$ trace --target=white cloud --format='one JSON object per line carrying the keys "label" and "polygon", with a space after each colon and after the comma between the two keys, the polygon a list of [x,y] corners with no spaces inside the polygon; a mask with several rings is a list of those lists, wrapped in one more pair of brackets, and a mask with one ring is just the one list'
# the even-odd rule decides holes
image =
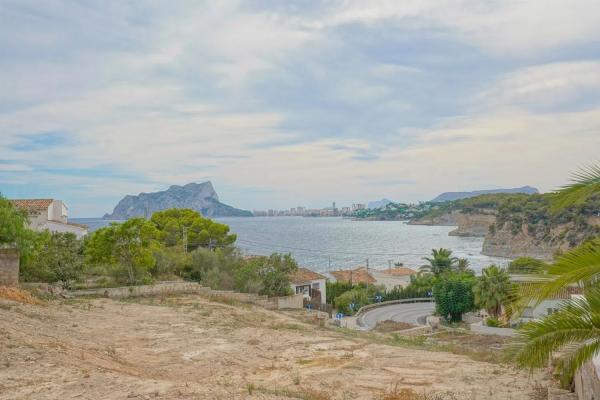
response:
{"label": "white cloud", "polygon": [[330,7],[330,12],[318,21],[307,21],[308,25],[320,28],[333,27],[346,24],[357,23],[372,25],[385,21],[402,21],[405,27],[422,30],[429,28],[447,28],[449,35],[458,35],[462,40],[475,44],[484,51],[500,55],[510,54],[526,57],[562,46],[585,43],[591,38],[600,36],[600,3],[593,0],[575,0],[566,2],[561,0],[480,2],[471,0],[448,0],[435,2],[419,0],[406,1],[380,0],[365,2],[360,0],[338,1],[337,7]]}
{"label": "white cloud", "polygon": [[507,74],[498,81],[494,83],[492,87],[476,99],[479,102],[483,101],[486,106],[491,107],[505,106],[507,105],[540,108],[568,104],[583,96],[593,94],[597,96],[600,92],[600,61],[575,61],[546,64],[523,68]]}

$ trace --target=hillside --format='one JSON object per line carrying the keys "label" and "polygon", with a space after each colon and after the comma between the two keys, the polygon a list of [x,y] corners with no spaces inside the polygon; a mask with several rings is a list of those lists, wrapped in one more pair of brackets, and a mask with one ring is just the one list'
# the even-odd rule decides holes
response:
{"label": "hillside", "polygon": [[203,216],[210,217],[239,216],[252,216],[251,211],[240,210],[220,202],[219,198],[210,181],[202,183],[190,183],[184,186],[173,185],[168,190],[151,193],[141,193],[137,196],[129,195],[125,196],[115,207],[112,213],[104,215],[104,219],[125,219],[142,216],[149,217],[155,212],[171,208],[189,208],[201,212]]}
{"label": "hillside", "polygon": [[410,224],[421,225],[456,225],[457,229],[449,233],[452,235],[485,237],[482,253],[487,255],[513,258],[523,256],[530,256],[549,260],[555,252],[567,250],[600,233],[600,194],[590,198],[584,205],[572,207],[557,214],[549,212],[551,194],[536,195],[516,194],[487,194],[474,197],[441,204],[419,218],[412,220]]}
{"label": "hillside", "polygon": [[[285,314],[246,305],[230,305],[209,301],[196,295],[116,301],[109,299],[54,301],[46,305],[27,305],[0,300],[0,399],[240,399],[282,400],[287,399],[335,399],[376,400],[396,385],[422,393],[441,393],[435,399],[470,399],[483,393],[490,400],[526,400],[536,393],[536,385],[549,385],[539,370],[531,375],[526,371],[518,371],[507,365],[476,361],[464,355],[418,349],[417,340],[397,339],[390,335],[346,334],[341,331],[316,327],[304,310]],[[490,351],[485,344],[494,338],[465,335],[474,358],[480,358]],[[458,346],[450,343],[461,336],[454,334],[443,348],[449,350]]]}
{"label": "hillside", "polygon": [[536,195],[520,198],[510,198],[498,206],[495,223],[491,224],[483,245],[482,254],[506,257],[530,256],[550,260],[557,251],[566,251],[577,246],[584,241],[600,234],[600,193],[588,199],[583,205],[572,207],[557,214],[549,212],[549,206],[551,195]]}
{"label": "hillside", "polygon": [[430,202],[443,202],[452,201],[474,197],[481,195],[488,194],[502,194],[500,193],[513,194],[519,193],[528,194],[535,194],[539,193],[538,189],[528,186],[525,186],[517,188],[499,189],[483,190],[479,190],[467,192],[446,192],[439,195]]}

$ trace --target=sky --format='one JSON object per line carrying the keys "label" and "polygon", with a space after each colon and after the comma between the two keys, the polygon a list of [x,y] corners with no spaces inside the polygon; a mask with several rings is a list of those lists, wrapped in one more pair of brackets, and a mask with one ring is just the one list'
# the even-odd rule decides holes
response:
{"label": "sky", "polygon": [[57,1],[1,0],[0,5],[0,193],[11,198],[57,198],[67,202],[72,217],[102,216],[126,194],[164,190],[171,185],[211,180],[223,202],[244,209],[288,208],[297,206],[324,207],[335,201],[339,206],[383,198],[409,202],[431,199],[441,192],[531,185],[548,192],[566,183],[571,172],[600,159],[600,1],[414,1],[410,0],[278,1]]}

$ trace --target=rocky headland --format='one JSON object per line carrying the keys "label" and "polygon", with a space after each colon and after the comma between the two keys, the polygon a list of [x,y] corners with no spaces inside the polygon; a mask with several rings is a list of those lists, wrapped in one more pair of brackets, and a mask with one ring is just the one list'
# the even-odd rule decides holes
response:
{"label": "rocky headland", "polygon": [[118,203],[111,214],[104,215],[103,219],[128,219],[134,217],[150,217],[154,212],[172,208],[188,208],[201,212],[203,216],[210,217],[243,216],[253,216],[250,211],[238,209],[220,202],[217,194],[211,182],[207,181],[202,183],[190,183],[183,186],[172,185],[168,190],[150,193],[141,193],[138,195],[127,195]]}

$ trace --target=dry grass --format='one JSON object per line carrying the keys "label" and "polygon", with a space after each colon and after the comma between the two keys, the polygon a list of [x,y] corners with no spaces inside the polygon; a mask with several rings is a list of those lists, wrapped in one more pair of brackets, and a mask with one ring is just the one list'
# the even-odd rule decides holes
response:
{"label": "dry grass", "polygon": [[393,388],[383,394],[378,400],[453,400],[464,399],[464,397],[459,397],[455,394],[450,392],[440,393],[418,393],[412,389],[406,388],[399,388],[397,384]]}
{"label": "dry grass", "polygon": [[410,323],[391,321],[393,320],[386,320],[388,321],[383,321],[377,324],[374,331],[384,333],[394,332],[413,328],[417,325],[408,324]]}
{"label": "dry grass", "polygon": [[297,389],[291,389],[287,388],[275,389],[260,387],[252,389],[265,394],[303,400],[328,400],[332,399],[332,394],[328,392],[306,387],[302,387]]}
{"label": "dry grass", "polygon": [[29,292],[16,288],[12,287],[0,286],[0,299],[4,299],[13,301],[25,304],[29,304],[40,305],[44,303],[32,296]]}

